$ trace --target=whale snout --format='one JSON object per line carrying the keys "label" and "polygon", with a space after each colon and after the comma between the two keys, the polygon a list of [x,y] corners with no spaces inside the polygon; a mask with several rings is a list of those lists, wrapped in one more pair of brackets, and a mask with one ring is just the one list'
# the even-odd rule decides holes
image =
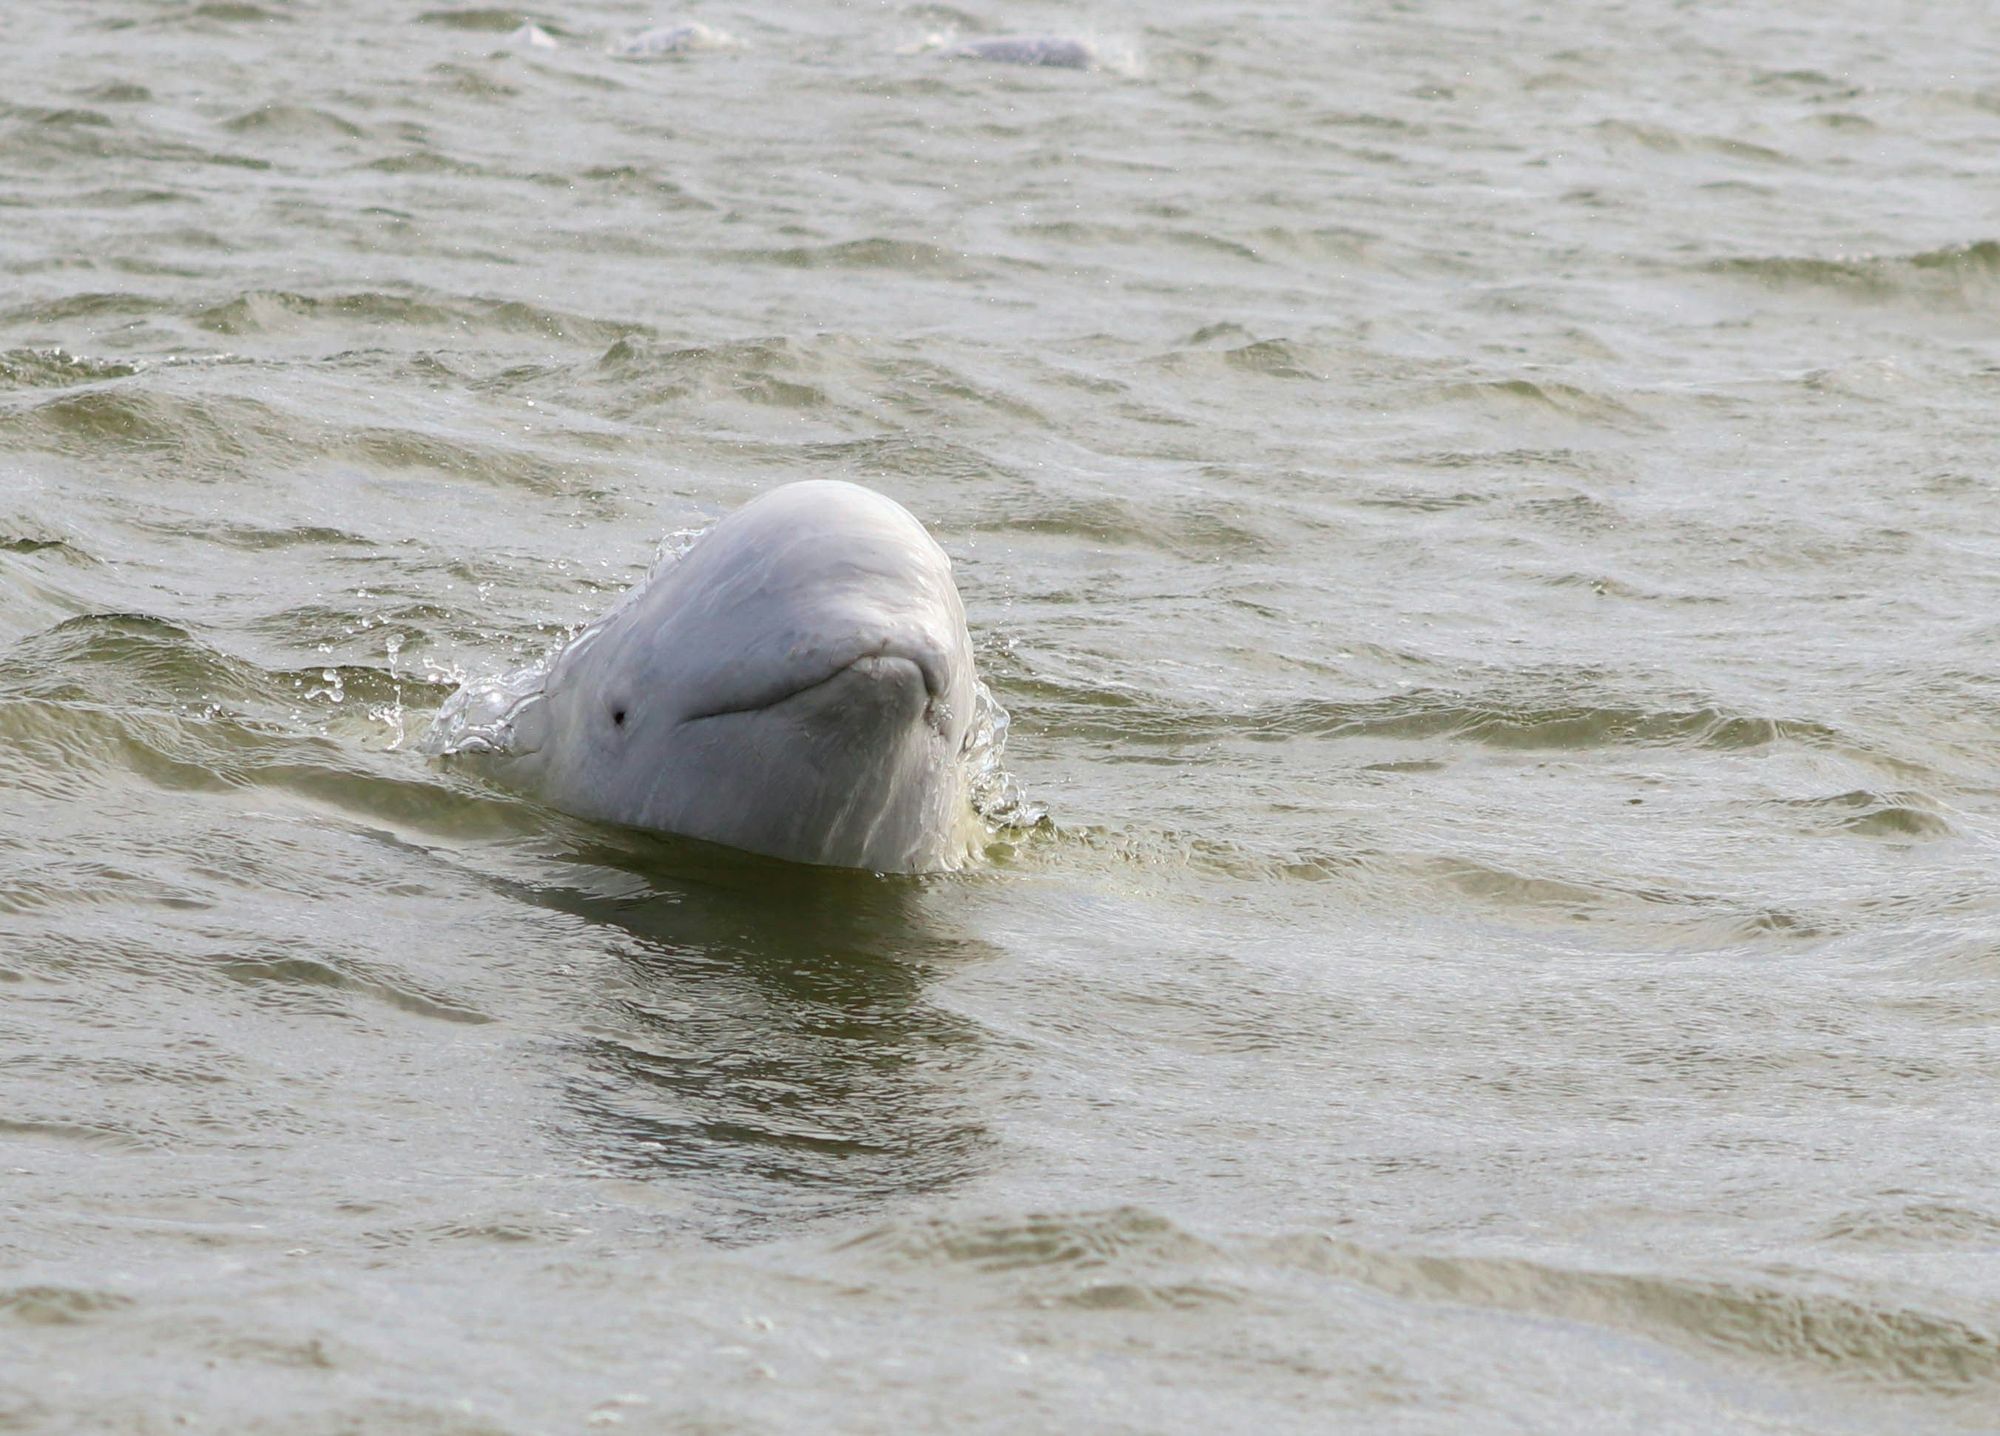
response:
{"label": "whale snout", "polygon": [[924,633],[909,637],[887,640],[855,661],[856,665],[867,663],[881,665],[906,664],[914,668],[929,698],[938,699],[949,695],[954,679],[953,652],[946,639]]}
{"label": "whale snout", "polygon": [[853,709],[866,707],[877,711],[883,719],[897,726],[914,722],[929,712],[939,692],[932,688],[924,668],[911,659],[897,655],[870,655],[859,658],[824,683],[808,691],[808,695],[824,695],[829,708],[840,711],[844,720],[851,723]]}

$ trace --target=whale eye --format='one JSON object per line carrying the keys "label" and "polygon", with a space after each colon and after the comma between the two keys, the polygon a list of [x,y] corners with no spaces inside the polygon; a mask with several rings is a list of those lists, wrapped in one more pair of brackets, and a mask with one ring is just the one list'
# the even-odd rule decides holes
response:
{"label": "whale eye", "polygon": [[625,723],[626,717],[626,710],[622,707],[612,709],[612,720],[615,725],[621,726]]}

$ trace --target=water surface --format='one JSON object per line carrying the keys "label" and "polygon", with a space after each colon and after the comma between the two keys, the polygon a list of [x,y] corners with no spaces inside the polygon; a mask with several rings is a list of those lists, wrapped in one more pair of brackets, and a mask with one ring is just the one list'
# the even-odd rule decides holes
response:
{"label": "water surface", "polygon": [[[90,0],[0,18],[0,1429],[445,1432],[873,1430],[1984,1431],[2000,1407],[2000,762],[1995,759],[2000,437],[2000,47],[1980,6],[1433,6],[580,4],[560,9]],[[1014,718],[1008,765],[1050,820],[945,880],[809,872],[570,821],[413,751],[455,682],[531,661],[644,573],[659,545],[774,484],[816,475],[871,483],[916,511],[955,558],[986,678]],[[1087,45],[1089,66],[1010,64],[987,40]],[[709,40],[612,53],[648,30],[699,24]]]}

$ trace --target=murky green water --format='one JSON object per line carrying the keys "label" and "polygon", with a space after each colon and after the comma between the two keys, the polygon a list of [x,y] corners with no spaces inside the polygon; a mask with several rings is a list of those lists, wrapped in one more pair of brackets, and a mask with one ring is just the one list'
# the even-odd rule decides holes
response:
{"label": "murky green water", "polygon": [[[2000,562],[2000,44],[1981,6],[994,6],[594,3],[550,10],[96,0],[0,14],[0,1429],[34,1431],[1975,1431],[2000,1429]],[[570,822],[412,750],[453,682],[533,658],[641,574],[662,538],[806,475],[867,481],[923,516],[955,558],[986,676],[1015,719],[1009,766],[1052,819],[973,874],[920,882],[798,870]],[[1021,67],[956,55],[967,41],[1018,35],[1089,41],[1097,68]],[[701,44],[643,61],[606,53],[651,25],[703,24]]]}

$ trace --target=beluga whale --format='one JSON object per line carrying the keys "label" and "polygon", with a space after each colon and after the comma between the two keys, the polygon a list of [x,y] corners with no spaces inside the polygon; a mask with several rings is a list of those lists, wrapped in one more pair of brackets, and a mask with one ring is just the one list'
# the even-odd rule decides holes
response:
{"label": "beluga whale", "polygon": [[1098,50],[1086,40],[1061,36],[1022,35],[987,38],[962,43],[945,50],[948,57],[1030,67],[1086,70],[1097,68],[1100,62]]}
{"label": "beluga whale", "polygon": [[816,479],[773,488],[720,520],[542,663],[496,680],[466,683],[442,706],[421,748],[471,760],[497,780],[579,817],[674,834],[804,863],[904,874],[946,870],[964,865],[983,831],[972,803],[983,760],[991,771],[1006,719],[975,676],[970,636],[949,558],[915,517],[892,499],[854,483]]}

